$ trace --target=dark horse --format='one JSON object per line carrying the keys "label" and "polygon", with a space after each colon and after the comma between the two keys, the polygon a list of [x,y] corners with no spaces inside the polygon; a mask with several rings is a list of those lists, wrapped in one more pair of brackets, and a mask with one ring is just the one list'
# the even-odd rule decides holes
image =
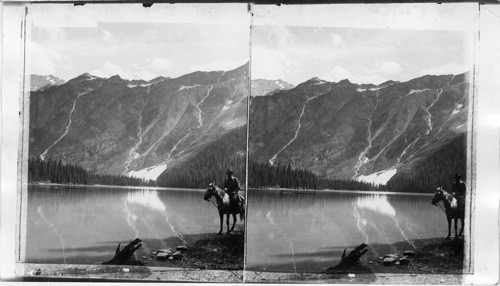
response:
{"label": "dark horse", "polygon": [[[447,218],[448,224],[448,234],[446,239],[449,239],[451,235],[451,220],[454,219],[455,238],[462,236],[464,226],[465,206],[465,202],[457,200],[454,196],[448,193],[441,187],[437,188],[431,203],[437,206],[441,200],[443,201],[445,209],[445,213]],[[459,218],[461,221],[461,229],[459,234],[457,234],[457,222]]]}
{"label": "dark horse", "polygon": [[[223,230],[223,217],[225,213],[227,216],[226,225],[227,223],[227,234],[234,230],[235,224],[237,220],[236,214],[240,214],[240,220],[245,220],[245,211],[244,200],[241,196],[239,200],[244,203],[240,206],[232,208],[230,205],[230,200],[229,196],[226,192],[215,185],[215,183],[211,183],[207,189],[203,200],[210,201],[211,196],[215,197],[220,219],[220,230],[218,234],[222,234]],[[233,217],[233,224],[230,230],[229,228],[229,218],[231,214]]]}

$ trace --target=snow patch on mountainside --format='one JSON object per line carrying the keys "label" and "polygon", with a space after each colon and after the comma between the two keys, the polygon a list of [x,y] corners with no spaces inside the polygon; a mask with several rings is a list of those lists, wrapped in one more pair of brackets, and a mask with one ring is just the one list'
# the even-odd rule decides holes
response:
{"label": "snow patch on mountainside", "polygon": [[56,84],[56,81],[50,76],[46,76],[46,80],[50,82],[52,84]]}
{"label": "snow patch on mountainside", "polygon": [[[155,180],[165,171],[167,167],[167,166],[166,162],[162,164],[146,168],[136,171],[131,171],[127,173],[129,176],[133,176],[138,178],[142,178],[148,180]],[[172,149],[168,155],[168,159],[169,159],[173,156],[172,155],[176,150],[179,145],[182,144],[191,133],[189,132],[174,145]]]}
{"label": "snow patch on mountainside", "polygon": [[453,115],[457,113],[462,109],[463,105],[461,102],[454,110],[452,113],[452,115]]}
{"label": "snow patch on mountainside", "polygon": [[421,93],[422,92],[427,91],[430,89],[426,89],[416,90],[412,89],[407,95],[406,93],[406,96],[409,95],[417,93]]}
{"label": "snow patch on mountainside", "polygon": [[396,174],[397,170],[395,169],[389,169],[391,170],[386,170],[377,172],[366,176],[362,175],[357,178],[358,181],[366,182],[368,183],[372,183],[376,185],[384,185]]}
{"label": "snow patch on mountainside", "polygon": [[229,108],[233,102],[232,100],[228,100],[226,104],[224,106],[222,110],[226,110],[229,109]]}
{"label": "snow patch on mountainside", "polygon": [[179,91],[186,90],[184,89],[189,89],[200,86],[201,85],[186,86],[182,85],[184,86],[182,86],[177,90]]}
{"label": "snow patch on mountainside", "polygon": [[84,80],[90,81],[88,80],[94,80],[99,78],[96,76],[91,75],[87,73],[88,74],[84,74],[84,76],[83,74]]}
{"label": "snow patch on mountainside", "polygon": [[167,164],[163,164],[155,166],[154,166],[135,171],[131,171],[126,174],[130,176],[147,180],[156,180],[161,174],[161,173],[165,171],[167,167]]}
{"label": "snow patch on mountainside", "polygon": [[285,85],[278,80],[277,81],[276,79],[275,84],[278,85],[280,89],[286,88],[285,87]]}
{"label": "snow patch on mountainside", "polygon": [[369,90],[370,91],[376,91],[381,89],[385,87],[376,87],[374,88],[357,88],[356,91],[360,92],[364,92]]}

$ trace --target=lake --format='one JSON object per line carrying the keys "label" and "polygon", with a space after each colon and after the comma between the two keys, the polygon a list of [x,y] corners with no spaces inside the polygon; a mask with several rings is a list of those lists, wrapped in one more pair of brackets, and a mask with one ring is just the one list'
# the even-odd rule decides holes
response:
{"label": "lake", "polygon": [[248,190],[248,212],[246,269],[258,271],[281,271],[285,272],[320,271],[337,264],[345,247],[349,251],[362,243],[369,244],[369,252],[361,259],[368,263],[385,254],[412,250],[422,244],[423,239],[447,236],[447,222],[443,212],[431,204],[432,196],[426,195],[357,193],[341,192],[285,193],[275,190]]}
{"label": "lake", "polygon": [[[427,195],[388,194],[336,192],[284,193],[277,190],[249,190],[248,195],[247,248],[246,269],[260,271],[319,271],[332,266],[338,262],[344,248],[352,249],[362,243],[369,244],[369,253],[362,259],[367,262],[387,253],[400,252],[418,247],[423,239],[446,236],[446,219],[441,210],[430,203],[432,197]],[[101,187],[77,187],[29,185],[28,190],[26,251],[25,262],[38,263],[98,264],[113,257],[118,242],[123,246],[137,237],[143,239],[143,247],[136,252],[139,258],[159,248],[175,247],[184,243],[184,236],[188,234],[217,233],[219,229],[219,220],[216,208],[210,203],[203,200],[204,190]]]}
{"label": "lake", "polygon": [[204,190],[149,189],[145,188],[45,186],[41,185],[28,185],[26,248],[25,262],[38,263],[98,264],[112,258],[119,242],[122,247],[137,237],[143,239],[143,247],[136,252],[138,258],[160,248],[175,247],[184,243],[183,235],[190,234],[215,233],[219,231],[219,219],[217,210],[212,203],[203,200]]}

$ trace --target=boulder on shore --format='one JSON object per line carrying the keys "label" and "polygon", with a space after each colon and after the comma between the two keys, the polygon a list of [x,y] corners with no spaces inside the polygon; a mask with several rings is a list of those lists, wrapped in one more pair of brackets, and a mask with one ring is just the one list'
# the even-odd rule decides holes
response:
{"label": "boulder on shore", "polygon": [[406,250],[408,251],[404,251],[404,255],[410,257],[415,256],[415,252],[410,250]]}
{"label": "boulder on shore", "polygon": [[183,255],[180,251],[176,251],[178,252],[173,253],[172,256],[174,259],[182,259]]}
{"label": "boulder on shore", "polygon": [[388,266],[392,266],[397,260],[396,258],[388,257],[386,258],[384,258],[383,263],[384,265]]}
{"label": "boulder on shore", "polygon": [[396,254],[387,254],[384,256],[384,260],[386,258],[392,258],[397,260],[398,258],[399,260],[399,256]]}
{"label": "boulder on shore", "polygon": [[156,258],[160,260],[164,260],[168,258],[169,254],[168,254],[164,252],[159,252],[156,256]]}
{"label": "boulder on shore", "polygon": [[159,249],[158,248],[157,253],[168,253],[168,254],[172,253],[172,249],[171,248],[167,248],[165,249]]}
{"label": "boulder on shore", "polygon": [[406,256],[404,256],[398,261],[402,264],[400,265],[408,265],[410,263],[410,259]]}

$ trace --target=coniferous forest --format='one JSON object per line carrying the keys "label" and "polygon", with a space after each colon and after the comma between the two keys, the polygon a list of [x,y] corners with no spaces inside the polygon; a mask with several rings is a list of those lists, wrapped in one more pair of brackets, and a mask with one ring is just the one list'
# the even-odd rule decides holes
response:
{"label": "coniferous forest", "polygon": [[344,190],[383,190],[385,186],[376,186],[372,184],[353,180],[338,180],[322,179],[309,170],[297,168],[293,168],[289,165],[270,165],[269,163],[249,162],[249,187],[258,188],[274,187],[279,188],[289,188],[294,189],[298,188],[305,189],[321,189]]}
{"label": "coniferous forest", "polygon": [[39,158],[30,158],[28,161],[28,182],[32,183],[39,182],[66,184],[89,185],[94,185],[98,184],[105,185],[130,186],[156,186],[156,181],[146,181],[142,179],[121,175],[96,174],[89,171],[78,165],[69,163],[68,164],[64,163],[60,160],[50,160],[52,159],[42,160]]}
{"label": "coniferous forest", "polygon": [[462,134],[441,147],[417,162],[413,168],[409,170],[403,170],[390,179],[387,184],[387,190],[397,192],[406,192],[429,193],[434,192],[436,188],[442,186],[446,191],[450,191],[454,180],[454,174],[458,173],[462,175],[462,180],[465,180],[467,156],[466,150],[467,142],[466,134]]}

